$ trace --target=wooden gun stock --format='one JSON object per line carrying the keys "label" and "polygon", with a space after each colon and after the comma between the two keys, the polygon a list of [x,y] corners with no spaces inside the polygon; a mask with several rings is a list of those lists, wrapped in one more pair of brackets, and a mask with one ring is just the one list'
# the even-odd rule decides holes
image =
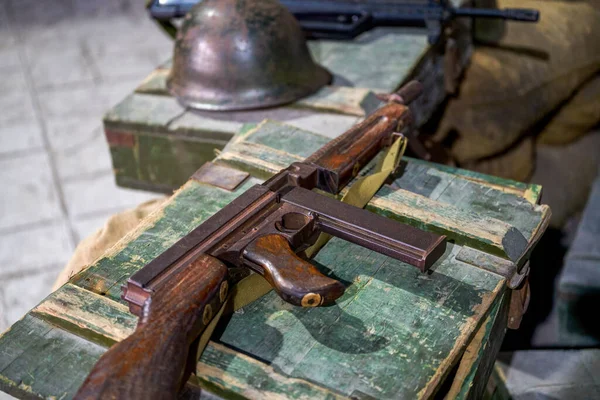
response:
{"label": "wooden gun stock", "polygon": [[98,361],[76,395],[74,399],[175,399],[179,389],[189,378],[191,364],[187,361],[195,361],[195,348],[190,348],[195,339],[204,331],[227,297],[228,283],[227,267],[217,259],[206,255],[201,255],[191,263],[174,279],[166,281],[157,293],[150,297],[144,306],[142,316],[134,333],[122,341],[112,346]]}

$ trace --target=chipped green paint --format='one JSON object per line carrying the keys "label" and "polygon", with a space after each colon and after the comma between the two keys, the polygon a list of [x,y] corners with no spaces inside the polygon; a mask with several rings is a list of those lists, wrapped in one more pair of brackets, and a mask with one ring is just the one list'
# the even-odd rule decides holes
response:
{"label": "chipped green paint", "polygon": [[[457,242],[510,259],[518,257],[522,246],[507,247],[508,239],[522,235],[529,240],[533,237],[541,219],[545,216],[545,206],[533,205],[517,193],[503,191],[495,177],[486,177],[492,183],[487,183],[485,175],[477,174],[477,180],[463,174],[452,174],[448,167],[407,158],[392,182],[381,189],[367,208],[372,211],[414,226],[447,235]],[[313,153],[328,140],[322,136],[273,121],[265,121],[252,130],[235,136],[216,160],[250,172],[263,180],[295,161]],[[424,214],[424,211],[439,213],[439,219]],[[434,200],[434,211],[421,202],[431,203],[427,199]],[[514,186],[525,185],[510,180]]]}
{"label": "chipped green paint", "polygon": [[488,379],[494,369],[496,358],[502,344],[507,328],[507,323],[509,315],[511,291],[506,291],[498,300],[491,310],[489,316],[479,329],[475,337],[466,352],[460,365],[453,385],[447,397],[461,399],[480,399],[483,393],[488,393],[487,389]]}
{"label": "chipped green paint", "polygon": [[[528,240],[532,237],[534,229],[542,211],[540,207],[532,204],[522,196],[530,187],[539,187],[539,185],[532,185],[437,164],[433,165],[407,156],[401,166],[402,174],[394,180],[390,187],[405,189],[443,203],[456,205],[463,209],[502,221],[516,227]],[[519,188],[523,192],[506,192],[505,187]]]}
{"label": "chipped green paint", "polygon": [[[19,340],[18,346],[12,346],[12,352],[0,359],[0,388],[20,397],[33,394],[43,397],[49,396],[70,398],[85,378],[89,370],[107,347],[129,335],[135,328],[138,318],[127,312],[126,307],[103,296],[98,296],[70,284],[66,285],[52,294],[0,340]],[[211,342],[198,365],[202,375],[198,383],[205,388],[209,388],[227,398],[243,398],[251,392],[255,393],[254,397],[272,398],[286,395],[288,399],[338,398],[331,391],[308,382],[287,377],[277,373],[267,365]],[[58,360],[75,356],[65,343],[79,345],[83,339],[90,342],[90,353],[85,355],[85,362],[80,370],[75,364],[69,368],[69,375],[65,376],[61,371],[56,371]],[[33,362],[28,358],[24,369],[23,357],[43,347],[46,354]],[[56,386],[57,392],[41,390],[45,375],[49,377],[44,384]],[[236,374],[224,375],[221,369],[236,370]],[[53,376],[58,376],[61,381],[52,383]],[[255,395],[260,391],[264,396]],[[39,371],[47,371],[43,376]],[[103,339],[98,343],[99,335]],[[99,344],[103,347],[96,346],[91,343]]]}
{"label": "chipped green paint", "polygon": [[[491,175],[488,175],[464,169],[438,164],[436,164],[436,169],[448,173],[448,174],[462,176],[471,179],[477,182],[482,182],[490,186],[496,186],[500,189],[503,188],[505,192],[508,189],[514,189],[513,194],[519,194],[533,204],[537,203],[540,198],[542,190],[542,186],[535,184],[529,184],[512,180]],[[409,157],[404,158],[412,164],[421,164],[426,166],[430,164],[426,161]]]}
{"label": "chipped green paint", "polygon": [[[425,196],[414,195],[410,192],[402,190],[395,190],[384,185],[376,194],[366,208],[371,211],[424,230],[446,235],[451,241],[485,251],[495,255],[515,261],[525,252],[527,242],[515,228],[501,221],[467,209],[462,209],[449,203],[430,201]],[[511,247],[514,240],[517,244],[516,248]]]}
{"label": "chipped green paint", "polygon": [[[304,399],[308,400],[315,399],[333,400],[343,398],[332,391],[305,380],[290,378],[274,371],[272,367],[220,345],[211,343],[203,354],[197,370],[198,376],[195,378],[200,386],[212,392],[225,398],[251,398],[274,399]],[[228,371],[224,375],[222,371]]]}
{"label": "chipped green paint", "polygon": [[489,317],[479,329],[483,332],[479,348],[475,349],[469,349],[476,351],[474,359],[469,360],[469,366],[465,365],[465,370],[458,373],[465,373],[460,377],[463,383],[455,394],[454,399],[468,399],[471,394],[472,397],[474,391],[473,386],[476,376],[480,372],[480,368],[485,361],[486,357],[489,357],[485,347],[489,347],[494,335],[500,334],[499,342],[504,335],[505,324],[499,328],[503,332],[498,332],[499,329],[494,330],[497,320],[501,315],[501,309],[506,306],[503,302],[509,301],[509,296],[507,292],[503,297],[502,301],[498,301],[493,307],[490,312]]}
{"label": "chipped green paint", "polygon": [[472,268],[454,259],[459,247],[450,245],[443,259],[435,266],[432,275],[422,275],[413,267],[341,240],[334,239],[315,257],[316,265],[349,285],[344,295],[331,307],[304,309],[292,307],[280,300],[274,293],[270,293],[245,308],[243,314],[234,314],[220,340],[228,346],[266,361],[276,370],[291,376],[334,388],[343,395],[366,395],[378,398],[410,398],[416,396],[436,374],[443,374],[439,367],[456,346],[466,343],[484,312],[474,312],[488,294],[495,292],[502,279],[485,271]]}
{"label": "chipped green paint", "polygon": [[[20,398],[54,397],[58,399],[71,399],[86,376],[81,372],[89,371],[105,349],[69,332],[57,328],[28,314],[0,338],[0,345],[3,351],[0,352],[0,389]],[[73,381],[76,376],[79,380]],[[10,342],[10,346],[5,345]]]}
{"label": "chipped green paint", "polygon": [[191,180],[184,187],[173,200],[171,204],[164,209],[164,215],[130,242],[120,251],[110,256],[102,258],[89,268],[76,275],[71,279],[71,283],[96,293],[105,295],[114,300],[121,302],[121,287],[129,276],[167,249],[174,243],[221,208],[250,187],[259,182],[252,178],[247,181],[234,192],[230,192],[220,189],[203,185]]}
{"label": "chipped green paint", "polygon": [[49,296],[39,305],[30,312],[31,315],[44,320],[52,324],[104,347],[108,347],[133,332],[137,324],[137,317],[130,313],[127,306],[115,302],[104,296],[93,295],[88,291],[69,283],[64,285]]}

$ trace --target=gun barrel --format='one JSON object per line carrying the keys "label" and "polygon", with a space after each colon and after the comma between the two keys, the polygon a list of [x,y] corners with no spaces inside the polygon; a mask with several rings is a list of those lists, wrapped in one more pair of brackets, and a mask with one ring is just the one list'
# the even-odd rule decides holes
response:
{"label": "gun barrel", "polygon": [[453,10],[453,15],[457,17],[491,18],[498,19],[511,20],[525,22],[537,22],[539,19],[539,11],[534,9],[511,8],[501,9],[470,8],[469,8],[457,8]]}

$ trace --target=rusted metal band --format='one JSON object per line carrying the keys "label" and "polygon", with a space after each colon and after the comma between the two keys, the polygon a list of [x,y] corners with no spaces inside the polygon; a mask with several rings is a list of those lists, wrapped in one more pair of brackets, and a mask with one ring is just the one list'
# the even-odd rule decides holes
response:
{"label": "rusted metal band", "polygon": [[193,174],[191,178],[201,183],[221,188],[229,191],[233,191],[247,179],[251,175],[247,172],[242,171],[229,167],[217,164],[211,162],[207,162]]}

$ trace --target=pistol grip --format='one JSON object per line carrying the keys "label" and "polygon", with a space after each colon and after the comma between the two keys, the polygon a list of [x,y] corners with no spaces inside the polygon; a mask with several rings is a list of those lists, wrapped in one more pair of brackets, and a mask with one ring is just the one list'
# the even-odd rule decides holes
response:
{"label": "pistol grip", "polygon": [[[258,271],[272,286],[282,299],[292,304],[307,307],[313,307],[330,304],[344,293],[343,284],[324,275],[311,264],[297,256],[290,247],[288,242],[283,236],[276,234],[269,234],[256,239],[249,244],[244,251],[244,258],[260,267]],[[252,269],[258,269],[254,265]]]}

